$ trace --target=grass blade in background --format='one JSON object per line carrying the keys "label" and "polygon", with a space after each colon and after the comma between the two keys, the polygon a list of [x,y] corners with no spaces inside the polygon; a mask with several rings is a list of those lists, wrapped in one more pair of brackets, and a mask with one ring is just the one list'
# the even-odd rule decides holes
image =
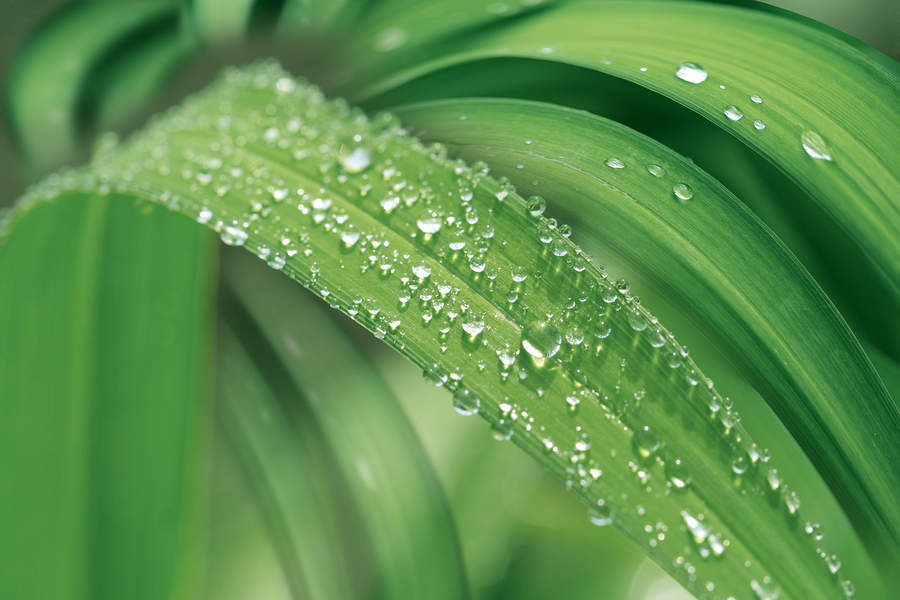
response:
{"label": "grass blade in background", "polygon": [[[508,100],[456,100],[400,107],[397,114],[422,129],[425,140],[443,140],[468,161],[483,160],[520,187],[546,196],[598,237],[606,248],[643,272],[700,327],[716,330],[715,339],[751,378],[814,461],[862,533],[873,538],[884,530],[894,506],[894,465],[900,458],[889,444],[874,451],[867,439],[890,439],[900,427],[900,415],[849,329],[809,276],[765,226],[723,188],[688,161],[634,131],[593,115],[550,105]],[[885,550],[875,545],[877,559]]]}
{"label": "grass blade in background", "polygon": [[222,323],[219,330],[218,408],[221,422],[235,447],[262,501],[276,549],[293,597],[318,600],[354,598],[352,571],[340,542],[338,505],[329,494],[330,465],[324,455],[328,454],[311,422],[290,422],[281,403],[291,399],[278,396],[296,394],[290,383],[279,379],[277,370],[266,364],[261,371],[230,327]]}
{"label": "grass blade in background", "polygon": [[3,240],[0,255],[0,378],[5,414],[0,454],[16,459],[3,461],[0,513],[4,515],[4,547],[0,570],[0,596],[12,598],[191,598],[198,590],[198,524],[203,500],[200,472],[205,456],[210,326],[211,280],[214,257],[210,236],[167,210],[141,216],[127,199],[94,194],[77,194],[24,214]]}
{"label": "grass blade in background", "polygon": [[72,154],[78,145],[81,125],[79,112],[87,95],[95,91],[85,87],[100,63],[115,57],[125,39],[132,43],[144,36],[151,36],[160,30],[177,29],[177,6],[171,2],[142,0],[137,2],[89,2],[73,5],[59,14],[27,46],[10,79],[8,95],[9,109],[23,153],[35,174],[57,167]]}

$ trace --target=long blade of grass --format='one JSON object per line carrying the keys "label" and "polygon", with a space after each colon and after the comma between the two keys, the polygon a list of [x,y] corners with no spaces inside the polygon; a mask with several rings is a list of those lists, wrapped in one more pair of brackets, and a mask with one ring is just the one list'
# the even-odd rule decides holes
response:
{"label": "long blade of grass", "polygon": [[594,2],[566,4],[524,19],[512,20],[474,34],[387,61],[368,53],[364,59],[360,49],[371,42],[365,37],[347,51],[355,75],[342,88],[356,102],[376,96],[415,78],[457,64],[499,57],[521,57],[566,63],[604,72],[632,81],[678,101],[721,126],[778,165],[814,197],[847,230],[898,289],[900,285],[900,225],[900,176],[894,166],[900,162],[900,106],[896,101],[900,88],[897,75],[855,48],[830,35],[797,22],[745,9],[694,3],[666,2]]}
{"label": "long blade of grass", "polygon": [[401,107],[397,113],[427,132],[424,138],[452,144],[467,161],[484,160],[515,184],[554,199],[616,253],[648,274],[698,325],[712,329],[719,344],[746,371],[824,476],[879,559],[896,553],[900,516],[894,500],[900,477],[890,466],[900,460],[900,450],[891,444],[872,445],[871,441],[892,439],[900,427],[900,415],[859,344],[823,293],[778,239],[726,190],[687,160],[634,131],[594,115],[550,105],[510,100],[456,100]]}
{"label": "long blade of grass", "polygon": [[204,454],[210,302],[212,287],[209,275],[214,262],[210,235],[168,211],[139,215],[130,201],[93,194],[75,194],[52,205],[37,207],[19,220],[14,231],[3,239],[0,254],[0,380],[3,391],[4,425],[0,440],[3,492],[0,496],[4,548],[0,569],[0,596],[11,598],[191,598],[197,592],[198,524],[203,501],[200,474]]}
{"label": "long blade of grass", "polygon": [[314,425],[301,421],[292,423],[285,411],[284,402],[296,401],[296,391],[277,368],[256,363],[232,328],[223,323],[219,329],[218,401],[221,419],[263,501],[282,566],[295,598],[324,599],[354,599],[350,566],[340,544],[338,504],[329,496],[329,462],[323,459],[324,450]]}
{"label": "long blade of grass", "polygon": [[321,425],[325,439],[336,456],[371,543],[380,593],[389,598],[461,598],[467,596],[454,529],[447,506],[419,446],[392,397],[362,355],[316,303],[288,279],[258,264],[249,254],[225,256],[225,278],[252,315],[263,335],[273,343],[273,361],[280,361],[308,398],[309,410]]}
{"label": "long blade of grass", "polygon": [[171,2],[142,0],[137,2],[88,2],[75,4],[59,14],[39,32],[23,50],[23,54],[10,78],[8,102],[12,120],[22,151],[35,173],[41,173],[52,167],[58,167],[78,146],[81,125],[79,111],[83,105],[84,95],[93,91],[83,87],[99,63],[116,55],[117,48],[125,39],[132,43],[141,36],[162,29],[170,29],[177,25],[177,6]]}
{"label": "long blade of grass", "polygon": [[[460,412],[481,414],[505,437],[511,438],[588,505],[596,525],[613,524],[691,591],[714,590],[739,598],[758,596],[843,598],[842,585],[822,562],[813,539],[803,532],[796,500],[773,465],[759,456],[745,431],[683,349],[631,295],[627,286],[609,281],[550,221],[540,218],[541,206],[527,205],[510,184],[486,177],[484,165],[469,166],[446,158],[442,147],[427,149],[403,135],[396,120],[386,115],[371,122],[343,102],[327,103],[319,91],[289,78],[276,64],[262,64],[246,71],[228,70],[219,85],[160,120],[121,149],[99,154],[92,167],[72,174],[71,187],[92,186],[98,180],[185,213],[215,229],[226,243],[248,248],[352,316],[426,370],[430,377],[453,390]],[[66,186],[47,181],[22,201],[17,215],[37,202],[66,193]],[[739,459],[748,467],[736,474],[732,464]]]}

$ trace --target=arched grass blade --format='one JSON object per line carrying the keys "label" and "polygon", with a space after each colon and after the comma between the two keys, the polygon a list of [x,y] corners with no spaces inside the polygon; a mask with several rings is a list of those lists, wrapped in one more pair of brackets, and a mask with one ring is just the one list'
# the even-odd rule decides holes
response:
{"label": "arched grass blade", "polygon": [[268,365],[259,365],[250,354],[252,347],[248,349],[229,326],[222,322],[219,329],[218,410],[220,418],[260,496],[284,573],[294,597],[321,600],[354,598],[352,569],[340,543],[338,504],[330,493],[331,465],[314,424],[290,419],[286,413],[285,402],[297,403],[299,397],[290,397],[297,392],[288,381],[281,380],[282,370]]}
{"label": "arched grass blade", "polygon": [[0,568],[0,596],[12,598],[189,598],[197,592],[199,523],[203,498],[200,473],[205,455],[207,401],[211,393],[208,372],[212,283],[209,276],[214,264],[212,238],[189,221],[165,210],[143,215],[134,210],[133,198],[75,194],[21,215],[14,231],[3,238],[0,253],[0,380],[5,415],[0,444],[3,491],[0,498],[4,550]]}
{"label": "arched grass blade", "polygon": [[9,108],[23,152],[36,174],[56,167],[72,153],[79,144],[79,109],[86,93],[90,93],[85,84],[98,65],[126,39],[131,40],[159,29],[177,28],[177,7],[170,2],[153,1],[123,2],[88,2],[74,5],[56,16],[25,49],[10,79],[8,97]]}
{"label": "arched grass blade", "polygon": [[457,64],[505,56],[562,62],[594,69],[638,83],[680,102],[718,124],[775,163],[805,189],[855,238],[898,289],[900,284],[900,206],[900,176],[894,166],[900,162],[900,105],[895,101],[900,91],[900,80],[895,74],[835,37],[793,21],[745,9],[680,2],[595,2],[566,4],[521,20],[510,21],[462,39],[430,46],[427,51],[406,54],[401,60],[360,59],[356,50],[350,50],[355,77],[343,87],[356,102],[381,94],[417,77]]}
{"label": "arched grass blade", "polygon": [[465,598],[467,594],[454,528],[444,499],[418,443],[395,402],[359,350],[313,300],[288,279],[264,267],[244,252],[225,256],[224,269],[226,281],[249,312],[246,320],[254,321],[272,345],[273,361],[279,361],[307,399],[307,410],[319,422],[324,439],[333,452],[369,540],[380,591],[390,598]]}
{"label": "arched grass blade", "polygon": [[[16,215],[43,201],[97,181],[187,214],[217,231],[225,243],[245,247],[349,314],[424,369],[430,377],[453,391],[459,412],[484,415],[502,437],[511,438],[588,505],[596,525],[612,524],[697,595],[710,586],[736,598],[779,593],[781,598],[842,598],[845,592],[816,552],[816,542],[804,532],[797,501],[776,469],[763,458],[710,383],[667,331],[633,298],[626,282],[610,282],[542,212],[541,202],[525,203],[509,183],[486,176],[486,164],[469,165],[446,158],[446,147],[426,148],[404,135],[395,117],[381,116],[372,121],[342,101],[327,102],[317,89],[291,79],[276,64],[264,63],[243,71],[229,69],[217,85],[161,118],[122,147],[99,154],[91,166],[35,188],[21,203]],[[270,106],[263,117],[255,106]],[[734,462],[748,466],[735,473]]]}
{"label": "arched grass blade", "polygon": [[893,500],[900,478],[890,466],[900,459],[893,444],[872,446],[868,439],[893,439],[900,425],[900,415],[856,340],[821,290],[774,235],[718,183],[682,157],[634,131],[597,116],[552,105],[513,100],[477,99],[426,103],[398,109],[398,114],[423,130],[427,139],[438,139],[458,149],[461,159],[487,161],[521,187],[555,200],[617,253],[642,270],[699,324],[713,330],[718,343],[748,374],[822,473],[879,560],[895,553],[900,515]]}

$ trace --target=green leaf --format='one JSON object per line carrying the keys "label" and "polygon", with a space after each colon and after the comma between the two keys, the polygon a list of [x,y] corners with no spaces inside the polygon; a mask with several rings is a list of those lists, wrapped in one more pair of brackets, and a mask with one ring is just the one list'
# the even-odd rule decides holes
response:
{"label": "green leaf", "polygon": [[[900,415],[858,342],[826,297],[780,241],[734,197],[692,163],[634,131],[594,115],[545,104],[500,99],[470,100],[456,99],[398,108],[397,114],[421,129],[426,140],[442,140],[467,161],[483,160],[522,189],[530,189],[558,202],[567,214],[600,240],[608,251],[641,272],[700,327],[711,330],[719,346],[747,374],[816,465],[874,551],[875,559],[882,559],[896,540],[894,492],[900,485],[894,465],[900,458],[893,444],[871,445],[872,440],[891,439],[900,425]],[[681,201],[675,188],[685,184],[693,197]]]}
{"label": "green leaf", "polygon": [[89,193],[75,193],[52,204],[37,206],[17,219],[15,231],[3,237],[0,253],[0,384],[3,390],[5,417],[0,443],[2,462],[0,512],[4,517],[4,559],[0,563],[0,592],[4,597],[101,598],[189,598],[197,592],[197,523],[202,500],[200,471],[204,456],[204,428],[209,390],[207,371],[213,253],[210,236],[179,215],[162,210],[140,216],[128,201]]}
{"label": "green leaf", "polygon": [[[460,412],[483,414],[502,437],[512,438],[590,507],[596,524],[612,523],[690,590],[714,589],[737,598],[780,593],[782,598],[844,597],[840,582],[833,578],[803,528],[796,501],[775,469],[757,455],[752,441],[687,354],[631,295],[625,282],[611,283],[551,221],[540,218],[540,202],[525,203],[508,183],[487,178],[484,165],[469,166],[446,158],[444,148],[426,148],[403,135],[396,120],[386,116],[371,122],[343,102],[327,103],[319,91],[289,79],[276,65],[263,64],[246,71],[229,70],[216,88],[191,100],[124,146],[101,153],[91,167],[35,189],[21,208],[80,186],[107,185],[182,211],[217,230],[225,243],[244,246],[349,314],[422,367],[436,381],[452,389]],[[739,459],[748,466],[736,474],[732,464]]]}

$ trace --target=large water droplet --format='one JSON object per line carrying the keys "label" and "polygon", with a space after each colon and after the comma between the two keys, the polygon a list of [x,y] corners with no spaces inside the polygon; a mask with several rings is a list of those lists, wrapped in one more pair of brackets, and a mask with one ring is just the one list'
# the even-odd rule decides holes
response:
{"label": "large water droplet", "polygon": [[647,166],[648,172],[653,175],[657,177],[665,177],[666,172],[661,166],[653,164]]}
{"label": "large water droplet", "polygon": [[482,332],[485,326],[483,315],[472,315],[462,323],[462,329],[473,338]]}
{"label": "large water droplet", "polygon": [[611,168],[618,169],[622,169],[626,167],[625,163],[621,159],[613,157],[605,161],[605,165]]}
{"label": "large water droplet", "polygon": [[682,80],[691,83],[698,84],[706,80],[709,74],[699,64],[687,62],[682,64],[681,64],[676,72],[676,76]]}
{"label": "large water droplet", "polygon": [[415,276],[422,280],[426,279],[431,276],[432,270],[431,265],[426,261],[422,261],[414,266],[413,265],[412,270]]}
{"label": "large water droplet", "polygon": [[[480,400],[468,390],[463,390],[457,394],[454,400],[454,409],[460,414],[464,416],[470,416],[478,413],[481,405]],[[451,373],[451,379],[453,376]]]}
{"label": "large water droplet", "polygon": [[634,448],[638,455],[643,458],[650,458],[660,449],[661,443],[649,427],[645,426],[634,431],[632,440]]}
{"label": "large water droplet", "polygon": [[685,488],[691,483],[692,479],[690,474],[687,468],[679,458],[674,460],[667,460],[665,467],[665,474],[674,487],[681,489]]}
{"label": "large water droplet", "polygon": [[831,150],[821,136],[817,133],[810,130],[806,130],[801,135],[801,142],[804,149],[808,155],[814,158],[829,161],[833,160]]}
{"label": "large water droplet", "polygon": [[542,364],[545,359],[553,356],[559,351],[562,339],[560,333],[557,328],[543,321],[537,321],[530,324],[523,329],[521,343],[524,349],[533,357]]}

